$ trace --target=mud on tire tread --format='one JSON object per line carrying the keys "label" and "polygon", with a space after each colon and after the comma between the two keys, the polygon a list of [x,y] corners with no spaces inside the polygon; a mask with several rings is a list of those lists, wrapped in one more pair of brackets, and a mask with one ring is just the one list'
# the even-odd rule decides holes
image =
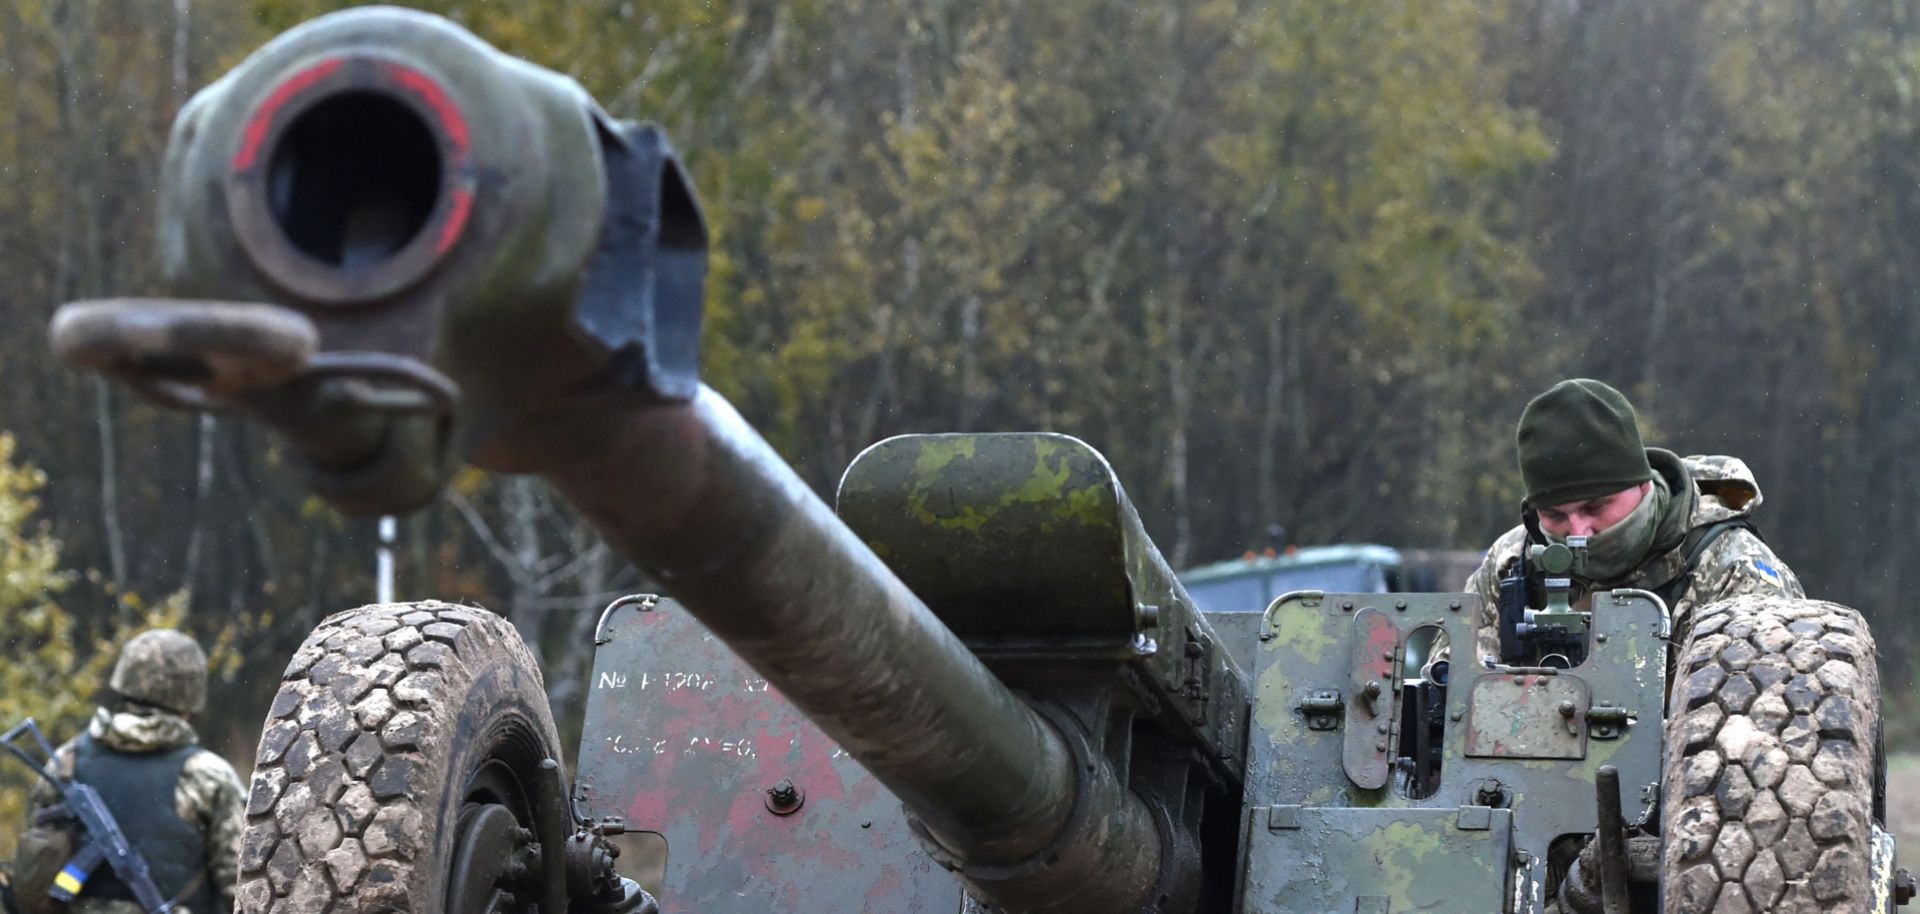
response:
{"label": "mud on tire tread", "polygon": [[1669,699],[1663,821],[1666,914],[1775,912],[1784,913],[1869,914],[1872,819],[1879,687],[1874,642],[1862,617],[1850,608],[1815,600],[1746,596],[1700,608],[1677,668]]}
{"label": "mud on tire tread", "polygon": [[507,709],[553,759],[561,757],[537,664],[510,623],[482,609],[436,602],[370,605],[330,616],[319,625],[292,657],[269,713],[258,749],[241,845],[236,914],[330,914],[334,912],[420,912],[439,906],[445,873],[435,871],[450,852],[449,808],[457,811],[460,797],[447,798],[449,779],[465,775],[450,769],[461,753],[456,725],[482,678],[509,688],[490,688],[480,701],[503,692],[513,701]]}

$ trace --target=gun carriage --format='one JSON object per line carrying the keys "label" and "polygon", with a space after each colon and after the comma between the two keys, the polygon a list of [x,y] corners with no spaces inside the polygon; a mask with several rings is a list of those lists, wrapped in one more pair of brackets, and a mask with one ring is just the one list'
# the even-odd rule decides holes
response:
{"label": "gun carriage", "polygon": [[[52,327],[61,352],[168,406],[241,410],[280,430],[300,456],[316,493],[352,515],[401,511],[426,503],[459,466],[544,475],[669,595],[620,601],[601,619],[585,739],[569,778],[535,664],[508,625],[480,609],[431,603],[371,606],[330,617],[291,659],[258,752],[240,895],[249,914],[368,910],[478,912],[650,910],[656,902],[617,870],[623,833],[666,835],[665,911],[1174,912],[1781,910],[1886,911],[1897,895],[1892,842],[1877,826],[1874,731],[1879,702],[1869,634],[1851,609],[1803,601],[1704,613],[1688,644],[1670,648],[1665,608],[1651,593],[1614,591],[1587,614],[1556,604],[1527,623],[1556,638],[1553,661],[1448,662],[1443,645],[1470,646],[1478,604],[1467,595],[1288,594],[1263,613],[1206,615],[1193,607],[1098,452],[1056,434],[906,436],[875,444],[848,469],[830,509],[698,374],[707,235],[691,183],[658,128],[613,120],[571,81],[501,54],[444,19],[375,7],[324,17],[279,37],[193,99],[177,121],[164,172],[160,255],[173,298],[70,303]],[[1779,805],[1782,840],[1812,842],[1773,876],[1753,874],[1754,790],[1781,752],[1788,778],[1832,749],[1814,802]],[[1809,758],[1720,695],[1738,680],[1789,703],[1791,722],[1818,720]],[[1821,685],[1805,710],[1789,690],[1811,645],[1847,662],[1847,685]],[[1788,676],[1759,685],[1748,672],[1784,663]]]}

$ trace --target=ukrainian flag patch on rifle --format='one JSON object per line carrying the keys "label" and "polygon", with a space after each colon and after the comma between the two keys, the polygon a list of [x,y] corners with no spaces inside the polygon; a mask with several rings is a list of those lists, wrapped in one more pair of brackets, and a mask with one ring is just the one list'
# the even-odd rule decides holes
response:
{"label": "ukrainian flag patch on rifle", "polygon": [[70,864],[63,868],[54,878],[54,890],[50,894],[62,901],[67,901],[78,895],[84,886],[89,874]]}

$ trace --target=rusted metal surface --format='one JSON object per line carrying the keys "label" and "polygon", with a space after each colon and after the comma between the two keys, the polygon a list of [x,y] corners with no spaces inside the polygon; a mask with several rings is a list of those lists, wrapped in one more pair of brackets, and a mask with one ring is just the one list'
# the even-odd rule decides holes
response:
{"label": "rusted metal surface", "polygon": [[[770,911],[868,911],[883,914],[957,914],[962,905],[960,884],[926,855],[910,832],[900,804],[853,759],[673,601],[617,607],[603,622],[590,687],[576,783],[579,811],[592,818],[621,817],[628,829],[659,832],[667,841],[666,881],[659,899],[666,914],[763,914]],[[785,816],[769,808],[769,791],[784,782],[805,795],[805,802]]]}
{"label": "rusted metal surface", "polygon": [[[1496,715],[1501,709],[1469,707],[1479,678],[1505,678],[1511,698],[1514,671],[1483,671],[1456,665],[1447,698],[1443,764],[1438,788],[1431,796],[1411,800],[1394,782],[1378,789],[1364,789],[1350,780],[1341,766],[1353,713],[1340,730],[1313,729],[1300,705],[1317,692],[1339,691],[1346,706],[1354,703],[1355,614],[1372,607],[1393,624],[1402,648],[1415,628],[1437,625],[1453,646],[1470,645],[1479,604],[1471,595],[1296,594],[1275,603],[1266,616],[1255,674],[1255,697],[1245,805],[1387,810],[1454,809],[1494,801],[1512,808],[1514,865],[1503,879],[1516,900],[1513,911],[1542,911],[1547,847],[1560,835],[1595,832],[1595,778],[1601,764],[1617,767],[1623,786],[1623,813],[1630,823],[1648,816],[1660,776],[1666,644],[1661,608],[1648,594],[1622,590],[1596,600],[1594,652],[1582,665],[1556,674],[1585,682],[1593,709],[1617,707],[1633,721],[1612,739],[1599,739],[1591,721],[1583,759],[1476,758],[1466,755],[1469,713]],[[1547,677],[1547,671],[1528,671],[1529,682]],[[1555,703],[1550,719],[1565,724]],[[1393,910],[1411,907],[1403,898]]]}

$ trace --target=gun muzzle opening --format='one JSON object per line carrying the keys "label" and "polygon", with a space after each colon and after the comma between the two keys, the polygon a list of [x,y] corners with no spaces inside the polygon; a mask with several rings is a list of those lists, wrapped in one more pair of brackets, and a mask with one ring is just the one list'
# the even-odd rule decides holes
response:
{"label": "gun muzzle opening", "polygon": [[349,272],[360,272],[386,261],[419,235],[432,215],[441,192],[442,161],[431,130],[413,110],[386,94],[368,91],[348,91],[326,98],[295,118],[271,154],[267,174],[271,218],[293,246],[318,261]]}
{"label": "gun muzzle opening", "polygon": [[412,66],[366,57],[325,61],[295,73],[267,94],[249,118],[228,179],[228,210],[242,248],[266,280],[300,298],[323,304],[363,304],[398,293],[430,273],[463,235],[471,209],[474,185],[469,134],[464,114],[439,81]]}

